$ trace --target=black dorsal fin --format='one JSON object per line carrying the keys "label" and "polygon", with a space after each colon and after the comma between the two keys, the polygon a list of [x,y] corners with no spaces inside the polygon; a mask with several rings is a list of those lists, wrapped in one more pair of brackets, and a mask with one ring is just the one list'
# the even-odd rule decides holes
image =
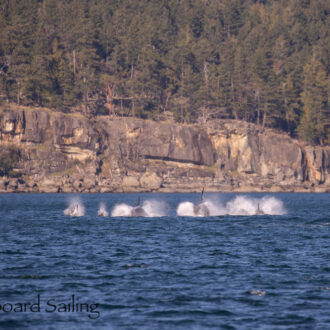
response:
{"label": "black dorsal fin", "polygon": [[204,189],[203,187],[201,194],[201,201],[205,200],[204,199]]}
{"label": "black dorsal fin", "polygon": [[261,210],[260,205],[258,202],[257,214],[261,215],[265,213]]}
{"label": "black dorsal fin", "polygon": [[137,205],[135,206],[140,206],[141,201],[140,200],[140,195],[138,198]]}

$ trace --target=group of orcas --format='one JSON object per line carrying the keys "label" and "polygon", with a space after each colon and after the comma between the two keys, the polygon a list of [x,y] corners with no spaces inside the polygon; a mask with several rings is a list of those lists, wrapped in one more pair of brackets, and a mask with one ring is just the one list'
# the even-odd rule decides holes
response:
{"label": "group of orcas", "polygon": [[[134,217],[147,217],[148,215],[143,206],[141,206],[140,198],[139,196],[138,201],[138,202],[136,206],[132,208],[131,213],[129,216]],[[74,217],[83,215],[82,214],[80,207],[81,208],[80,204],[77,202],[72,204],[69,208],[65,210],[65,214]],[[106,217],[108,214],[107,210],[104,208],[100,208],[98,211],[98,216]]]}
{"label": "group of orcas", "polygon": [[[210,216],[210,210],[204,198],[204,188],[201,193],[200,201],[196,204],[194,204],[193,209],[194,215],[197,217],[206,217]],[[141,204],[141,200],[139,196],[136,206],[134,206],[130,211],[130,215],[128,216],[135,217],[147,217],[148,215],[147,211],[144,208]],[[77,203],[75,203],[68,209],[66,214],[72,216],[79,216],[80,214],[80,208],[79,210],[80,205]],[[100,208],[98,211],[98,216],[104,216],[102,217],[108,216],[108,213],[105,208]],[[258,205],[257,214],[261,215],[265,213],[260,209],[259,203]]]}

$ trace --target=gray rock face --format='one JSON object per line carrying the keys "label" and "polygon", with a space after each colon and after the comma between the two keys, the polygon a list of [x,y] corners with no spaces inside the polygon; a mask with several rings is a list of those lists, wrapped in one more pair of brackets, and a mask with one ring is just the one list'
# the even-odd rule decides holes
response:
{"label": "gray rock face", "polygon": [[24,137],[21,142],[42,143],[51,137],[48,131],[50,127],[50,117],[48,113],[44,111],[24,111],[23,114],[25,119],[24,124]]}
{"label": "gray rock face", "polygon": [[56,114],[53,118],[53,143],[62,146],[75,146],[81,149],[87,149],[97,151],[98,147],[98,134],[86,118],[79,118]]}
{"label": "gray rock face", "polygon": [[15,146],[21,150],[22,157],[18,163],[13,165],[14,170],[24,176],[24,180],[19,182],[15,179],[2,177],[0,181],[0,192],[19,191],[105,192],[112,191],[200,191],[204,186],[207,190],[222,191],[330,191],[330,147],[319,147],[307,146],[282,134],[269,130],[262,130],[255,125],[244,122],[228,120],[214,121],[206,127],[195,125],[184,125],[131,118],[116,118],[100,117],[90,121],[82,115],[68,115],[40,109],[7,109],[0,111],[0,148]]}
{"label": "gray rock face", "polygon": [[260,174],[263,176],[273,176],[278,181],[286,180],[288,178],[293,177],[298,180],[303,181],[304,179],[304,165],[303,152],[300,146],[294,141],[288,137],[277,134],[270,135],[263,135],[261,138],[261,155],[260,159],[261,167]]}
{"label": "gray rock face", "polygon": [[15,111],[5,110],[2,115],[0,121],[0,126],[1,136],[3,140],[11,141],[10,140],[16,141],[18,140],[23,142],[32,143],[43,143],[47,138],[46,133],[50,126],[49,119],[50,117],[47,111],[37,110],[25,111],[21,110]]}
{"label": "gray rock face", "polygon": [[188,126],[183,126],[159,123],[131,118],[127,119],[118,119],[101,123],[103,130],[108,133],[103,137],[108,140],[107,143],[113,150],[119,149],[122,155],[127,157],[132,160],[139,158],[166,160],[212,166],[215,161],[215,151],[212,144],[205,131],[201,130],[196,127]]}

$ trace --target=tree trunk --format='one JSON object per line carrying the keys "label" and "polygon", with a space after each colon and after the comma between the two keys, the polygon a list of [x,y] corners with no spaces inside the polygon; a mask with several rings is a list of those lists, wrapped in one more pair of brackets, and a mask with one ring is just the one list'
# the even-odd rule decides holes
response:
{"label": "tree trunk", "polygon": [[20,82],[18,82],[17,85],[18,85],[17,100],[17,104],[20,105]]}
{"label": "tree trunk", "polygon": [[113,92],[112,88],[111,87],[109,83],[106,88],[106,103],[108,107],[109,111],[109,112],[110,117],[113,113],[112,108]]}
{"label": "tree trunk", "polygon": [[76,73],[76,54],[74,49],[73,52],[73,69],[74,79],[75,81]]}
{"label": "tree trunk", "polygon": [[257,124],[259,127],[260,123],[260,110],[258,105],[257,110]]}
{"label": "tree trunk", "polygon": [[268,113],[264,111],[263,114],[263,119],[262,128],[264,128],[266,123],[267,114]]}

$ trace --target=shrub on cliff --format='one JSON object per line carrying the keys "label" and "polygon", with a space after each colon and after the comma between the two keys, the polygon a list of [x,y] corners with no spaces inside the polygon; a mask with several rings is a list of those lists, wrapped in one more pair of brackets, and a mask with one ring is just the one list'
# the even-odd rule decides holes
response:
{"label": "shrub on cliff", "polygon": [[15,166],[18,162],[20,158],[21,154],[19,149],[11,146],[9,147],[0,147],[0,176],[17,176],[18,173],[14,171]]}

